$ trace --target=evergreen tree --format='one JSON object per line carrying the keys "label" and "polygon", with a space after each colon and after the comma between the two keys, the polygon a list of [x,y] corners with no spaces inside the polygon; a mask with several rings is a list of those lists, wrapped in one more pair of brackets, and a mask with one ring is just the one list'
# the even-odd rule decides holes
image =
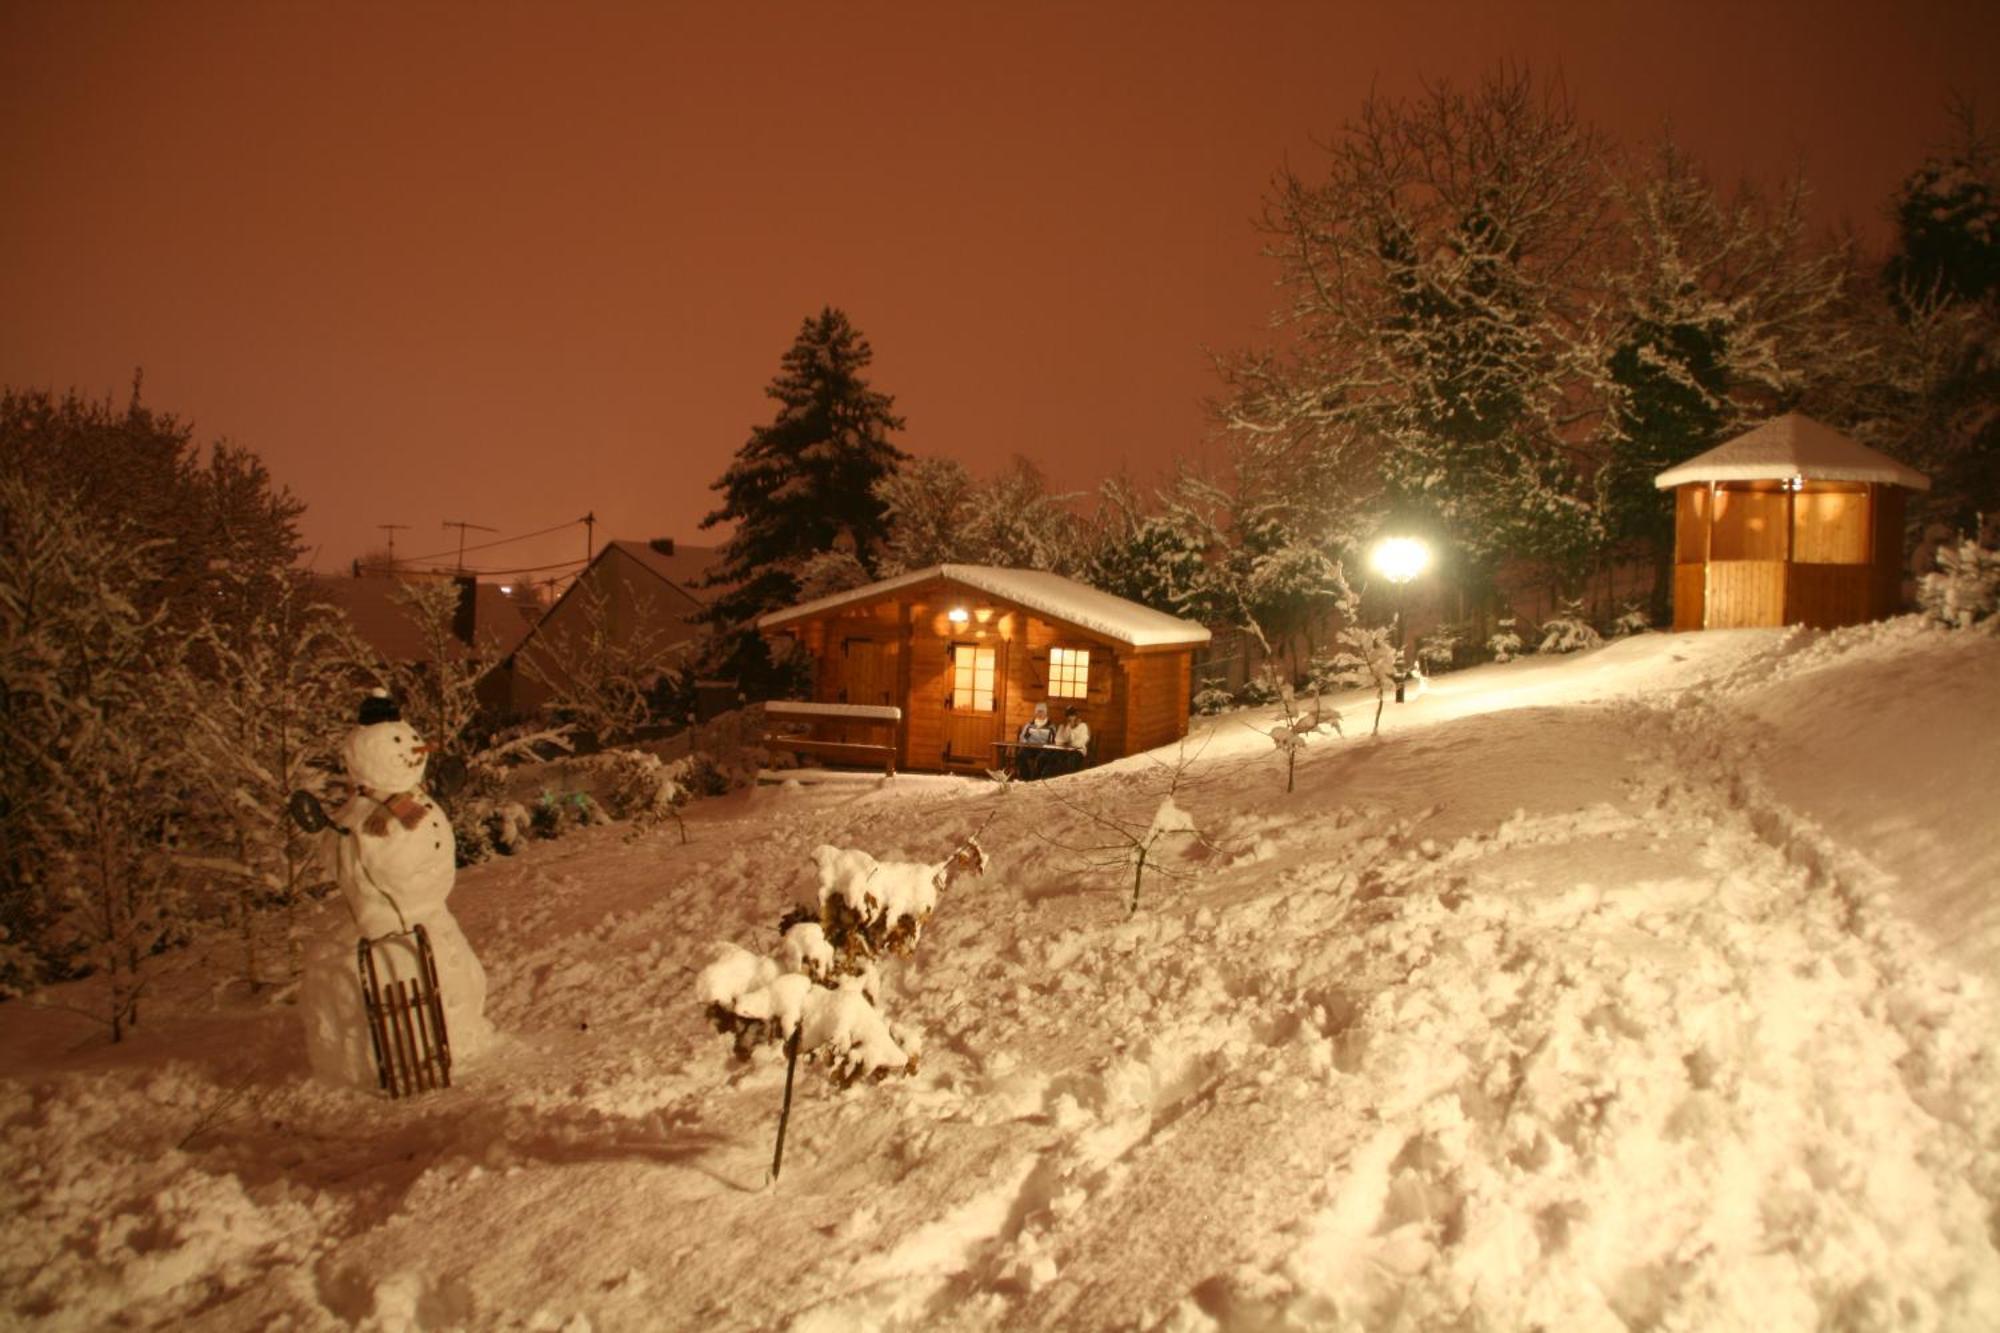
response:
{"label": "evergreen tree", "polygon": [[1905,315],[1934,297],[1949,302],[1976,302],[2000,292],[2000,201],[1995,198],[1993,143],[1979,131],[1968,105],[1952,108],[1959,127],[1952,143],[1906,178],[1892,203],[1897,245],[1883,269],[1890,301]]}
{"label": "evergreen tree", "polygon": [[1959,127],[1952,141],[1908,178],[1892,204],[1897,226],[1897,247],[1882,271],[1884,291],[1856,317],[1871,351],[1866,374],[1855,377],[1851,414],[1857,435],[1928,472],[1932,489],[1914,499],[1912,516],[1944,530],[1968,528],[1983,514],[2000,513],[2000,202],[1992,143],[1977,128],[1967,107],[1954,108]]}
{"label": "evergreen tree", "polygon": [[753,625],[756,617],[797,601],[801,566],[816,553],[844,547],[872,574],[877,570],[888,529],[886,508],[875,487],[907,458],[888,438],[905,424],[892,410],[893,398],[870,388],[862,373],[872,360],[872,348],[841,311],[828,307],[805,321],[766,393],[780,405],[773,421],[754,430],[714,488],[723,502],[701,521],[704,528],[730,522],[736,526],[705,586],[721,589],[705,617],[718,634],[710,667],[731,673],[753,694],[771,686],[771,662]]}

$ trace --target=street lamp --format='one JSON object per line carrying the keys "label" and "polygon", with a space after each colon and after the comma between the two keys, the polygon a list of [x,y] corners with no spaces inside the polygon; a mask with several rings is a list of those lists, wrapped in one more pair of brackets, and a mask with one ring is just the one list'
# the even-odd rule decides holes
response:
{"label": "street lamp", "polygon": [[1429,548],[1420,540],[1409,537],[1389,537],[1378,543],[1371,554],[1371,564],[1375,571],[1389,580],[1396,589],[1395,638],[1398,653],[1395,702],[1404,703],[1407,669],[1404,664],[1407,629],[1404,612],[1407,584],[1426,568],[1430,560]]}

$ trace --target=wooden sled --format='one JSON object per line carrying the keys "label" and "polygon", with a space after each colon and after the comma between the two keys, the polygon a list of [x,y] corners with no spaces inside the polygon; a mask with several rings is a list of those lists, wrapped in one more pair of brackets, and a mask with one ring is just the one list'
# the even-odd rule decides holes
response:
{"label": "wooden sled", "polygon": [[[450,1086],[451,1053],[434,954],[425,927],[420,923],[410,930],[357,941],[357,964],[380,1088],[394,1099]],[[416,960],[416,977],[391,976],[385,986],[377,962],[377,949],[392,949]]]}

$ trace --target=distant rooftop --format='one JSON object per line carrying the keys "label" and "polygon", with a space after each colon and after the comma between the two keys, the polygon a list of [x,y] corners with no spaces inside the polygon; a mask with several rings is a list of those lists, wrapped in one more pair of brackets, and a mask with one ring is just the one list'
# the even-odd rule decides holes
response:
{"label": "distant rooftop", "polygon": [[[406,583],[397,577],[335,577],[315,574],[312,580],[313,592],[345,613],[358,635],[388,662],[416,662],[426,660],[425,640],[406,604],[397,596]],[[513,650],[528,632],[529,625],[515,602],[494,584],[480,583],[474,586],[473,645],[462,645],[463,654],[483,660],[497,660]]]}

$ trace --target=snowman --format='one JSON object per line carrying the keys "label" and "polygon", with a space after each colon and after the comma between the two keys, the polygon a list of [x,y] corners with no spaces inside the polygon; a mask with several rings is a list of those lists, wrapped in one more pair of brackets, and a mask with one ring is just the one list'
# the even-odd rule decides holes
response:
{"label": "snowman", "polygon": [[[343,741],[342,756],[353,790],[350,800],[328,820],[335,833],[336,882],[347,909],[338,927],[308,951],[301,995],[311,1068],[322,1079],[372,1091],[381,1085],[364,997],[363,970],[371,960],[376,982],[384,989],[401,980],[420,986],[424,971],[414,928],[421,926],[430,944],[453,1065],[489,1046],[494,1033],[483,1012],[487,987],[485,972],[445,903],[455,879],[455,842],[447,816],[421,789],[429,749],[384,691],[376,691],[361,707],[358,724]],[[357,936],[370,944],[357,967]]]}

